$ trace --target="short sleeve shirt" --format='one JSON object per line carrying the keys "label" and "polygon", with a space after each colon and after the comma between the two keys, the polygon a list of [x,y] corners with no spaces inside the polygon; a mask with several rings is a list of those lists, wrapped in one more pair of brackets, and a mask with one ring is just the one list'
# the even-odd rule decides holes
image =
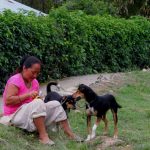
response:
{"label": "short sleeve shirt", "polygon": [[8,85],[12,84],[16,86],[17,88],[18,86],[18,96],[23,94],[28,93],[32,91],[39,91],[39,84],[37,80],[35,79],[32,81],[31,86],[30,88],[27,88],[21,74],[19,73],[17,74],[13,75],[15,76],[10,77],[6,84],[5,89],[3,95],[3,111],[4,115],[9,115],[14,113],[17,109],[23,105],[23,104],[28,103],[32,101],[32,98],[28,98],[21,102],[21,103],[14,105],[7,105],[5,104],[6,98],[7,89]]}

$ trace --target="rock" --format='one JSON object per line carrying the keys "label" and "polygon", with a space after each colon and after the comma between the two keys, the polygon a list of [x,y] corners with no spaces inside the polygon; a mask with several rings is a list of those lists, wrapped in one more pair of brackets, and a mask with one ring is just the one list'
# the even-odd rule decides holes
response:
{"label": "rock", "polygon": [[102,143],[99,145],[98,145],[96,150],[104,150],[109,147],[121,145],[123,145],[125,142],[120,139],[118,139],[110,137],[105,136],[101,136],[100,139]]}

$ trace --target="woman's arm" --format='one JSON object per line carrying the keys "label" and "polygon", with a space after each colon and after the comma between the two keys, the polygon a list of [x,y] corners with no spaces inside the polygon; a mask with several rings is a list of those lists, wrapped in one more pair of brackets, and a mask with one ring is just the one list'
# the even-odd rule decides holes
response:
{"label": "woman's arm", "polygon": [[5,100],[6,105],[13,105],[21,103],[23,101],[28,98],[33,98],[34,99],[38,94],[38,92],[37,91],[33,91],[29,93],[26,93],[22,95],[18,95],[18,87],[12,84],[10,84],[9,86],[8,84],[6,96],[6,102]]}

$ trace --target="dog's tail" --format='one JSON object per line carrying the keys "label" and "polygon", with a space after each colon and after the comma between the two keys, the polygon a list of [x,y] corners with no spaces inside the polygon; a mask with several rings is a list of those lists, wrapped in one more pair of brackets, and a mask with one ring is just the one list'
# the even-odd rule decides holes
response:
{"label": "dog's tail", "polygon": [[121,108],[123,107],[116,102],[116,103],[117,108]]}
{"label": "dog's tail", "polygon": [[117,103],[116,98],[112,95],[111,94],[112,100],[112,104],[111,104],[113,108],[117,108],[115,109],[119,108],[123,108],[122,107],[121,105]]}
{"label": "dog's tail", "polygon": [[50,81],[47,85],[47,93],[51,92],[51,86],[53,85],[57,86],[59,84],[57,82],[53,81],[51,83]]}

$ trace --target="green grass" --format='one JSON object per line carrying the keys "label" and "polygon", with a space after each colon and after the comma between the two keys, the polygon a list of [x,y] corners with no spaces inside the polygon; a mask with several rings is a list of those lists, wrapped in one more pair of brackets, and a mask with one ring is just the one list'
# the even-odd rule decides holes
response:
{"label": "green grass", "polygon": [[[115,90],[115,93],[118,103],[124,107],[120,109],[118,114],[119,120],[118,124],[119,132],[119,138],[126,142],[122,146],[130,145],[135,150],[149,150],[150,148],[150,90],[150,72],[133,72],[126,75],[128,79],[125,85],[120,88]],[[74,150],[92,150],[96,149],[97,145],[101,143],[101,141],[97,140],[89,144],[85,143],[77,143],[73,141],[68,140],[62,131],[58,133],[52,133],[50,130],[49,133],[50,137],[56,142],[56,146],[52,147],[41,145],[38,141],[36,134],[28,134],[19,129],[17,129],[14,127],[7,127],[0,124],[0,150],[42,150]],[[85,113],[84,108],[80,108],[81,112],[76,113],[72,110],[69,114],[70,122],[72,128],[74,132],[84,138],[85,138],[87,134],[86,125],[86,117]],[[109,136],[113,137],[113,122],[111,113],[109,111],[107,116],[109,121]],[[102,122],[97,130],[97,135],[102,135],[103,128],[104,126]],[[82,101],[78,104],[83,107],[84,105],[84,101]],[[92,120],[94,123],[94,116]],[[112,148],[107,148],[110,149]]]}
{"label": "green grass", "polygon": [[133,149],[138,150],[149,150],[150,148],[150,99],[150,72],[134,72],[131,77],[135,79],[135,83],[130,83],[124,87],[117,91],[118,95],[117,94],[118,99],[123,106],[124,107],[120,110],[119,117],[119,125],[120,137],[124,140],[129,144],[133,146]]}

